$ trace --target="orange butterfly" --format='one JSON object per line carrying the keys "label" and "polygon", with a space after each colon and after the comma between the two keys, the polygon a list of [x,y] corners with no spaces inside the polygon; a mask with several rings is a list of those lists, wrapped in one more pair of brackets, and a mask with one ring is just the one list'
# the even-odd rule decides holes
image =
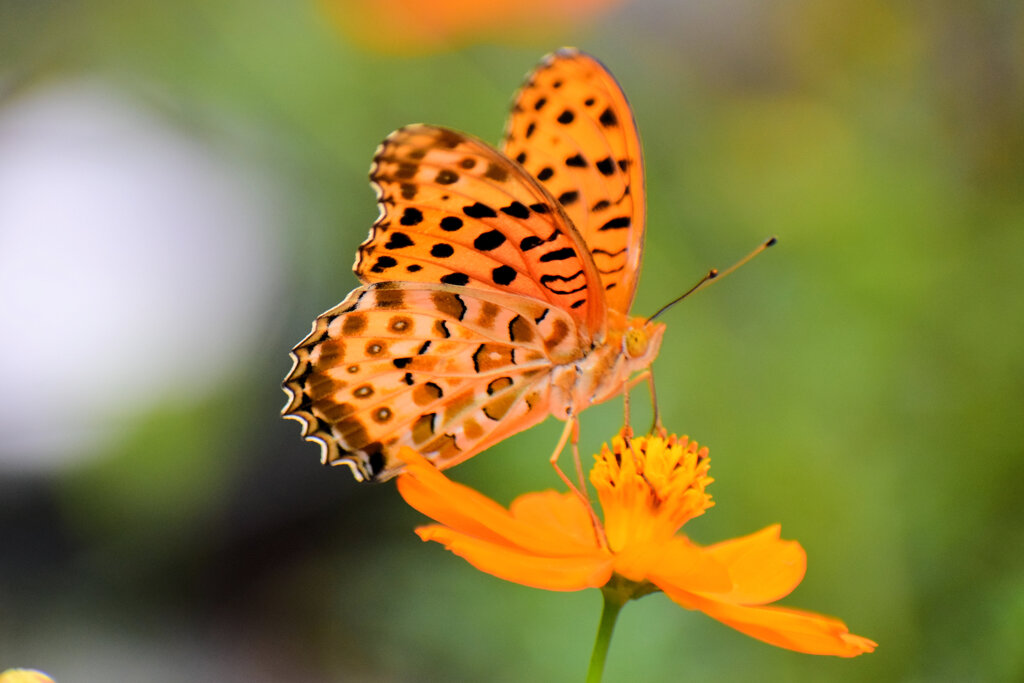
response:
{"label": "orange butterfly", "polygon": [[382,213],[359,249],[354,271],[364,284],[314,322],[312,332],[293,351],[294,366],[283,385],[290,398],[283,415],[303,423],[303,437],[321,444],[324,463],[349,465],[357,479],[388,480],[400,471],[399,447],[412,446],[441,468],[452,466],[552,415],[568,422],[554,461],[582,409],[617,395],[653,362],[661,343],[665,325],[627,315],[636,290],[645,225],[644,182],[639,138],[626,98],[608,71],[594,59],[571,48],[546,57],[517,94],[500,151],[469,135],[421,123],[396,130],[377,149],[370,175]]}

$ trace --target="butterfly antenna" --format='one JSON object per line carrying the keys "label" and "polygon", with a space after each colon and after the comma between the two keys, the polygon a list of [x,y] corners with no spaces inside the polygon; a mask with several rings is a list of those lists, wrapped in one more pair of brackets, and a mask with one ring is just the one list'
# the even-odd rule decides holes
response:
{"label": "butterfly antenna", "polygon": [[777,242],[777,238],[772,236],[740,260],[725,270],[720,272],[716,269],[712,269],[687,291],[661,308],[648,318],[647,322],[652,321],[676,304],[698,291],[710,285],[712,281],[725,277],[744,265]]}

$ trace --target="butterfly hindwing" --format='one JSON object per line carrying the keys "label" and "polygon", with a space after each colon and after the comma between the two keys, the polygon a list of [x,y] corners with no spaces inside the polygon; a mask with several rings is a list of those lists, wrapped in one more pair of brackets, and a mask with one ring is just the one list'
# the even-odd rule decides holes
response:
{"label": "butterfly hindwing", "polygon": [[528,78],[515,99],[501,150],[528,171],[559,201],[586,243],[601,277],[609,309],[627,314],[635,293],[645,226],[644,179],[639,137],[628,102],[612,75],[596,60],[575,50],[563,49],[549,56]]}
{"label": "butterfly hindwing", "polygon": [[314,322],[312,333],[293,350],[294,367],[284,384],[290,400],[284,414],[303,423],[305,438],[322,444],[324,462],[348,464],[359,479],[388,479],[402,466],[396,456],[400,446],[411,446],[443,468],[456,464],[494,443],[543,420],[549,413],[550,374],[554,365],[580,353],[581,341],[572,317],[541,302],[515,295],[424,283],[379,283],[362,287]]}
{"label": "butterfly hindwing", "polygon": [[354,268],[363,283],[399,280],[455,285],[479,290],[507,292],[533,298],[568,312],[591,338],[601,336],[606,316],[602,283],[587,248],[557,203],[533,178],[495,149],[471,136],[435,126],[411,125],[393,132],[378,149],[371,170],[371,180],[377,189],[381,213],[368,238],[360,248]]}

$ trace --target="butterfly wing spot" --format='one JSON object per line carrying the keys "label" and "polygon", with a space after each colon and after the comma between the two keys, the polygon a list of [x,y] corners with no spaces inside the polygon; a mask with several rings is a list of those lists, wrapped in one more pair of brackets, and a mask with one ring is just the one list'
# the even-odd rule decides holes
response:
{"label": "butterfly wing spot", "polygon": [[379,256],[375,263],[371,268],[371,272],[378,273],[383,273],[387,270],[397,265],[397,261],[393,257],[387,256]]}
{"label": "butterfly wing spot", "polygon": [[569,327],[563,319],[556,319],[553,324],[551,335],[544,339],[544,343],[547,350],[551,351],[561,344],[569,335]]}
{"label": "butterfly wing spot", "polygon": [[423,221],[423,214],[419,209],[412,207],[406,207],[404,210],[399,222],[405,226],[413,226],[417,225]]}
{"label": "butterfly wing spot", "polygon": [[412,440],[414,444],[418,446],[424,443],[433,437],[435,433],[435,429],[436,413],[431,412],[420,416],[412,426]]}
{"label": "butterfly wing spot", "polygon": [[502,265],[492,270],[492,280],[496,285],[506,286],[514,282],[518,274],[516,270],[507,265]]}
{"label": "butterfly wing spot", "polygon": [[505,389],[513,385],[512,377],[500,377],[487,384],[487,394],[492,395]]}
{"label": "butterfly wing spot", "polygon": [[631,226],[631,218],[627,216],[622,216],[611,219],[605,222],[599,229],[601,231],[614,230],[628,228]]}
{"label": "butterfly wing spot", "polygon": [[328,339],[320,344],[317,348],[317,364],[338,364],[344,360],[345,352],[345,344],[342,340]]}
{"label": "butterfly wing spot", "polygon": [[461,297],[457,294],[439,291],[431,293],[431,299],[437,311],[442,314],[457,319],[455,320],[462,321],[467,311],[467,306]]}
{"label": "butterfly wing spot", "polygon": [[508,330],[509,341],[515,343],[521,343],[525,344],[531,342],[534,338],[534,328],[528,324],[522,316],[517,314],[509,323]]}
{"label": "butterfly wing spot", "polygon": [[435,383],[429,381],[416,386],[412,393],[412,398],[415,404],[419,406],[425,406],[440,400],[444,395],[442,388]]}
{"label": "butterfly wing spot", "polygon": [[434,181],[440,185],[451,185],[459,180],[459,175],[453,171],[446,169],[441,169],[437,174]]}
{"label": "butterfly wing spot", "polygon": [[474,386],[452,397],[446,404],[444,408],[443,421],[446,426],[451,423],[457,418],[477,403],[476,390]]}
{"label": "butterfly wing spot", "polygon": [[485,176],[497,182],[502,183],[507,181],[508,177],[508,171],[502,166],[492,162],[490,162],[486,171]]}
{"label": "butterfly wing spot", "polygon": [[497,213],[489,206],[480,202],[475,202],[474,204],[463,207],[463,213],[472,218],[492,218],[497,217]]}
{"label": "butterfly wing spot", "polygon": [[459,272],[452,272],[441,277],[439,281],[443,284],[463,286],[469,283],[469,277],[467,274]]}
{"label": "butterfly wing spot", "polygon": [[500,231],[495,228],[479,235],[475,238],[473,246],[479,251],[491,251],[499,247],[506,242],[506,236]]}
{"label": "butterfly wing spot", "polygon": [[504,213],[515,218],[526,219],[530,217],[530,210],[524,205],[518,201],[514,201],[507,206],[501,208],[500,210]]}
{"label": "butterfly wing spot", "polygon": [[423,450],[428,453],[436,453],[436,456],[442,460],[453,459],[458,455],[461,449],[457,445],[454,435],[445,433],[424,445]]}
{"label": "butterfly wing spot", "polygon": [[448,243],[437,243],[432,246],[430,252],[431,256],[438,258],[450,258],[454,253],[454,248]]}
{"label": "butterfly wing spot", "polygon": [[413,323],[411,318],[407,316],[393,316],[388,323],[388,329],[393,332],[400,334],[405,334],[411,332]]}
{"label": "butterfly wing spot", "polygon": [[486,301],[480,306],[480,310],[476,320],[476,324],[483,328],[490,329],[494,327],[495,320],[501,310],[497,305],[490,301]]}

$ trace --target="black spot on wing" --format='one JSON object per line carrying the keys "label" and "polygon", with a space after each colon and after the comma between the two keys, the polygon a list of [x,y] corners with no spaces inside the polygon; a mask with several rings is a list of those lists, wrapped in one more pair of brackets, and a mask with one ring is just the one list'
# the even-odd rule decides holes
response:
{"label": "black spot on wing", "polygon": [[449,244],[445,243],[437,243],[432,246],[430,252],[431,256],[438,258],[447,258],[453,255],[454,251],[453,247]]}
{"label": "black spot on wing", "polygon": [[631,225],[631,217],[618,217],[609,220],[599,228],[599,231],[627,228]]}
{"label": "black spot on wing", "polygon": [[492,218],[497,216],[497,213],[490,207],[480,202],[477,202],[472,205],[463,208],[463,212],[468,216],[474,218]]}
{"label": "black spot on wing", "polygon": [[506,168],[493,162],[490,162],[486,171],[485,176],[499,182],[506,182],[508,174]]}
{"label": "black spot on wing", "polygon": [[458,174],[448,169],[442,169],[436,174],[435,180],[438,184],[445,185],[449,185],[455,183],[459,178]]}
{"label": "black spot on wing", "polygon": [[451,232],[459,230],[463,225],[462,219],[456,216],[445,216],[440,222],[440,227],[446,231]]}
{"label": "black spot on wing", "polygon": [[454,272],[445,275],[440,278],[440,282],[444,284],[463,286],[469,282],[469,276],[464,273],[458,272]]}
{"label": "black spot on wing", "polygon": [[474,241],[474,247],[481,251],[489,251],[495,249],[503,244],[506,240],[505,234],[497,230],[490,230],[479,235]]}
{"label": "black spot on wing", "polygon": [[495,284],[507,286],[513,282],[517,277],[517,273],[514,269],[507,265],[503,265],[496,268],[492,272],[492,278]]}
{"label": "black spot on wing", "polygon": [[[585,290],[587,285],[581,269],[571,276],[565,277],[557,275],[549,274],[542,275],[540,279],[541,284],[554,293],[562,295],[570,294]],[[583,279],[583,283],[578,287],[573,289],[561,290],[552,286],[551,283],[558,282],[567,283],[579,277]]]}
{"label": "black spot on wing", "polygon": [[519,246],[522,251],[528,251],[544,243],[544,240],[535,235],[531,235],[522,239]]}
{"label": "black spot on wing", "polygon": [[412,239],[408,237],[405,233],[399,232],[394,232],[389,234],[389,239],[384,246],[387,249],[399,249],[412,246],[415,244]]}
{"label": "black spot on wing", "polygon": [[393,258],[389,256],[379,256],[375,263],[371,268],[371,272],[378,273],[383,273],[384,271],[397,265],[397,261]]}
{"label": "black spot on wing", "polygon": [[544,262],[559,261],[575,257],[576,253],[575,249],[571,247],[565,247],[563,248],[554,250],[546,253],[540,256],[539,261]]}
{"label": "black spot on wing", "polygon": [[577,191],[566,191],[559,195],[558,200],[563,206],[571,204],[578,200],[579,194]]}
{"label": "black spot on wing", "polygon": [[505,207],[501,208],[501,211],[506,214],[516,218],[525,219],[529,217],[529,209],[521,203],[517,201],[513,201],[511,204]]}
{"label": "black spot on wing", "polygon": [[421,211],[413,207],[406,207],[400,220],[401,225],[412,226],[419,224],[423,219],[423,215]]}

